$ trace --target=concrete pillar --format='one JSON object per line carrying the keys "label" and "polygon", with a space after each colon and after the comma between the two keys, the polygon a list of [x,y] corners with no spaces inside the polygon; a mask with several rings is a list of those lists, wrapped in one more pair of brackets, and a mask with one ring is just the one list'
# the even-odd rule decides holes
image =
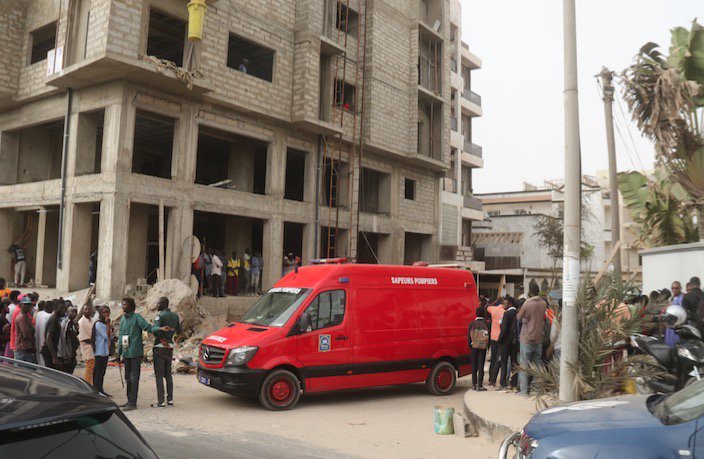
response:
{"label": "concrete pillar", "polygon": [[170,277],[180,279],[186,281],[190,279],[191,268],[189,256],[193,231],[193,209],[187,204],[177,207],[173,207],[169,209],[169,216],[167,228],[166,254],[167,260],[167,274],[170,266]]}
{"label": "concrete pillar", "polygon": [[100,209],[99,242],[96,287],[96,293],[99,297],[117,300],[122,298],[126,281],[127,253],[129,220],[130,216],[129,207],[129,201],[126,195],[117,194],[104,194]]}
{"label": "concrete pillar", "polygon": [[175,139],[182,145],[174,151],[173,161],[176,165],[176,173],[175,180],[183,181],[189,183],[195,183],[198,148],[198,126],[195,119],[196,118],[193,108],[186,109],[182,118],[180,119],[178,128],[175,134]]}
{"label": "concrete pillar", "polygon": [[266,291],[281,277],[283,264],[283,219],[280,217],[275,217],[265,221],[263,227],[263,287]]}
{"label": "concrete pillar", "polygon": [[73,115],[71,126],[72,133],[70,135],[69,154],[69,158],[67,166],[67,176],[90,174],[95,170],[95,162],[96,158],[95,153],[97,141],[98,119],[98,113],[81,113]]}
{"label": "concrete pillar", "polygon": [[309,264],[314,255],[315,238],[314,223],[304,225],[303,230],[302,252],[301,256],[303,265]]}
{"label": "concrete pillar", "polygon": [[5,131],[0,133],[0,185],[17,184],[19,157],[19,132],[9,132]]}
{"label": "concrete pillar", "polygon": [[11,267],[11,254],[6,251],[13,244],[13,235],[14,219],[15,213],[14,209],[0,209],[0,231],[0,277],[5,278],[9,283],[13,278],[13,273]]}
{"label": "concrete pillar", "polygon": [[103,145],[103,154],[101,167],[102,172],[111,173],[118,171],[122,173],[131,171],[134,134],[134,127],[136,111],[134,107],[126,101],[122,104],[117,104],[106,107],[105,111]]}
{"label": "concrete pillar", "polygon": [[46,228],[46,222],[47,212],[45,208],[41,208],[38,214],[37,237],[35,272],[35,283],[38,285],[43,285],[44,281],[43,274],[44,274],[45,254]]}
{"label": "concrete pillar", "polygon": [[286,159],[287,147],[284,133],[277,132],[273,143],[270,144],[268,149],[267,166],[266,194],[274,198],[283,199],[285,191]]}
{"label": "concrete pillar", "polygon": [[65,291],[72,291],[84,288],[88,286],[88,270],[91,245],[92,217],[92,203],[80,204],[68,202],[66,206],[66,211],[64,216],[63,261],[62,269],[57,271],[57,289]]}
{"label": "concrete pillar", "polygon": [[149,210],[147,205],[133,203],[130,209],[130,220],[128,240],[127,265],[126,284],[136,285],[138,278],[145,278],[147,273],[148,229],[148,224]]}

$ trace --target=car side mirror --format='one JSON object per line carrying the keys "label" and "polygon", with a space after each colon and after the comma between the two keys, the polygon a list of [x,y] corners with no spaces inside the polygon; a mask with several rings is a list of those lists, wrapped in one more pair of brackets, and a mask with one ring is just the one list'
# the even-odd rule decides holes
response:
{"label": "car side mirror", "polygon": [[298,325],[299,333],[307,333],[311,327],[312,323],[310,314],[306,312],[302,313],[298,321]]}

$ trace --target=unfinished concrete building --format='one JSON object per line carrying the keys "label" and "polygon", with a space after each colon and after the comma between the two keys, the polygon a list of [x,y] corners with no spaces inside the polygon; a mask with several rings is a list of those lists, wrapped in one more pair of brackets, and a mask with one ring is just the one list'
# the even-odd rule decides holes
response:
{"label": "unfinished concrete building", "polygon": [[[222,250],[263,252],[265,288],[281,276],[284,253],[295,253],[306,263],[314,257],[347,256],[362,262],[408,263],[441,259],[441,245],[460,245],[461,225],[442,216],[450,200],[441,189],[446,174],[459,184],[465,152],[456,138],[454,159],[450,152],[459,112],[476,117],[481,111],[477,104],[464,107],[459,82],[459,68],[476,69],[480,62],[460,44],[460,5],[458,0],[222,0],[208,1],[202,42],[188,41],[186,1],[171,0],[5,0],[0,3],[0,192],[0,276],[11,278],[11,259],[5,248],[18,241],[28,254],[29,277],[37,283],[68,291],[87,286],[90,255],[97,252],[97,295],[118,298],[140,279],[155,280],[158,269],[163,276],[189,280],[194,236],[204,245]],[[454,231],[459,238],[444,240],[442,234]]]}

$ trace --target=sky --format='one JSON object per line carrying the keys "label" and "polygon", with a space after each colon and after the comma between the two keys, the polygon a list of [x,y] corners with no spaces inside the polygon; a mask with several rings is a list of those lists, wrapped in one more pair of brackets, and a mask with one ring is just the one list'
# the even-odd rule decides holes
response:
{"label": "sky", "polygon": [[[473,141],[483,147],[484,168],[473,170],[474,193],[521,190],[525,181],[538,185],[549,179],[561,179],[564,175],[564,135],[562,13],[562,0],[520,1],[462,0],[462,38],[483,62],[483,68],[472,73],[472,89],[482,96],[483,116],[473,121]],[[650,41],[660,44],[663,52],[668,53],[671,27],[688,26],[694,18],[704,16],[704,2],[700,0],[577,0],[577,29],[582,173],[592,175],[608,166],[605,132],[604,107],[594,75],[604,66],[619,72],[628,66],[641,46]],[[630,117],[625,102],[614,103],[614,119],[620,132],[616,132],[617,163],[619,171],[652,169],[655,152],[650,142],[642,137]]]}

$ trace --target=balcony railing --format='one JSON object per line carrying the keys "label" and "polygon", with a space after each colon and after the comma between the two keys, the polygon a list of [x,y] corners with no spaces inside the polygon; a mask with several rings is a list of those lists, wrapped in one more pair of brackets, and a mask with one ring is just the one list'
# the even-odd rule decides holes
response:
{"label": "balcony railing", "polygon": [[464,198],[464,207],[480,211],[482,210],[482,201],[479,199],[473,196],[469,195],[465,195]]}
{"label": "balcony railing", "polygon": [[442,180],[442,187],[443,191],[449,192],[452,193],[456,193],[458,188],[457,185],[457,180],[450,177],[443,177]]}
{"label": "balcony railing", "polygon": [[481,96],[474,92],[470,89],[468,88],[464,88],[462,94],[463,97],[471,102],[472,102],[481,107]]}
{"label": "balcony railing", "polygon": [[482,158],[483,153],[482,151],[482,147],[473,143],[470,141],[465,140],[464,145],[464,151],[480,158]]}
{"label": "balcony railing", "polygon": [[484,256],[485,266],[485,270],[504,269],[516,269],[521,268],[521,257],[497,256]]}

